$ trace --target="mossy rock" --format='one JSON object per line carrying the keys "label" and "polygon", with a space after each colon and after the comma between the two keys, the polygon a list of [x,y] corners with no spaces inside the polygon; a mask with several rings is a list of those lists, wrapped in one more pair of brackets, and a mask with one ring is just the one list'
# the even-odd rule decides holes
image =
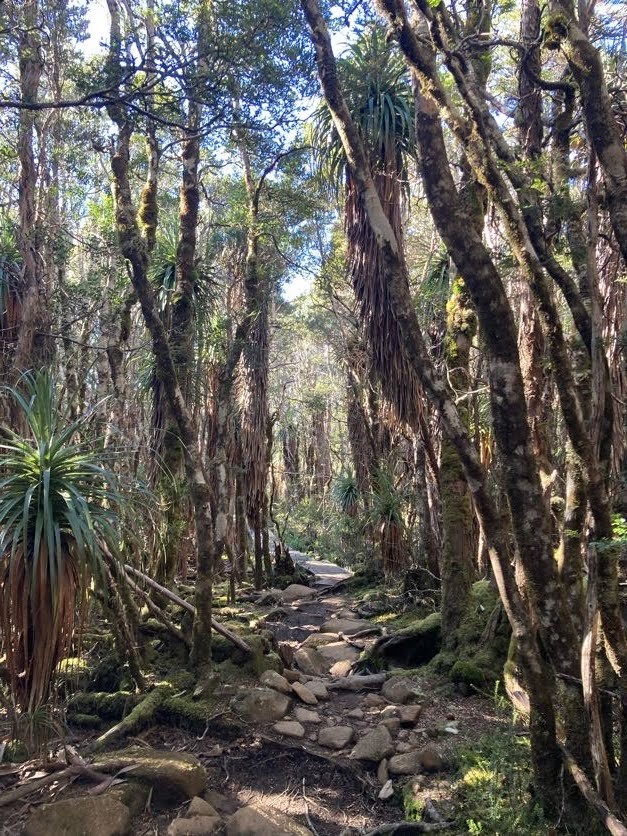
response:
{"label": "mossy rock", "polygon": [[457,688],[463,693],[468,693],[485,688],[487,684],[486,675],[482,669],[475,661],[462,660],[458,660],[453,666],[450,672],[450,678]]}
{"label": "mossy rock", "polygon": [[385,636],[378,639],[368,657],[368,661],[373,662],[380,667],[388,668],[391,664],[406,667],[417,667],[427,663],[439,652],[441,644],[441,618],[440,613],[433,613],[428,616],[401,630],[390,636]]}
{"label": "mossy rock", "polygon": [[88,689],[97,692],[114,692],[119,690],[121,686],[122,676],[122,666],[117,655],[113,652],[108,654],[97,663],[93,671],[92,677]]}
{"label": "mossy rock", "polygon": [[151,806],[156,809],[162,809],[179,804],[183,801],[202,794],[206,785],[207,776],[204,768],[198,759],[191,754],[150,749],[143,748],[130,748],[101,755],[98,759],[98,766],[102,771],[116,772],[127,766],[133,766],[132,780],[152,787]]}
{"label": "mossy rock", "polygon": [[192,691],[195,689],[198,680],[197,675],[190,671],[184,670],[177,670],[166,675],[164,678],[176,691]]}

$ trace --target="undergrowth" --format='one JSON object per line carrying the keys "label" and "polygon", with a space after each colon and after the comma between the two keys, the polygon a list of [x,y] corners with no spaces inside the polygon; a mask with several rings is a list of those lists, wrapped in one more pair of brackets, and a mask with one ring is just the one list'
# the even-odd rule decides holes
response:
{"label": "undergrowth", "polygon": [[459,813],[457,823],[461,831],[472,835],[509,836],[520,834],[527,836],[546,836],[548,824],[544,818],[539,802],[532,795],[532,775],[529,739],[518,735],[510,728],[479,739],[472,749],[461,749],[458,755],[459,777],[457,792]]}

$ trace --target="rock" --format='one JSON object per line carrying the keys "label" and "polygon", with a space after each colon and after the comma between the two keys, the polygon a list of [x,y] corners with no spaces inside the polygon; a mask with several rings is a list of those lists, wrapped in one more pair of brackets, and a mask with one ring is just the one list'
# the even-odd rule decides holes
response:
{"label": "rock", "polygon": [[413,704],[411,705],[404,705],[399,708],[399,714],[402,727],[403,726],[415,726],[419,719],[422,711],[422,706],[417,704]]}
{"label": "rock", "polygon": [[260,683],[281,693],[289,695],[292,691],[291,685],[285,677],[273,670],[268,670],[263,672],[260,678]]}
{"label": "rock", "polygon": [[286,720],[284,721],[280,721],[273,725],[273,730],[278,733],[290,737],[299,738],[303,738],[305,734],[305,730],[301,723],[297,721],[292,721]]}
{"label": "rock", "polygon": [[335,619],[344,619],[359,620],[357,612],[351,609],[344,608],[335,613]]}
{"label": "rock", "polygon": [[368,693],[363,699],[362,703],[364,706],[373,708],[387,705],[386,701],[380,694]]}
{"label": "rock", "polygon": [[329,700],[329,694],[325,684],[320,680],[312,679],[307,682],[307,687],[314,695],[318,700]]}
{"label": "rock", "polygon": [[280,658],[283,664],[283,668],[292,668],[294,663],[294,648],[288,641],[279,641],[277,644],[277,650]]}
{"label": "rock", "polygon": [[222,819],[218,816],[199,815],[189,818],[180,817],[171,822],[167,830],[167,836],[211,836],[222,828]]}
{"label": "rock", "polygon": [[338,661],[333,664],[330,668],[329,672],[331,676],[336,677],[345,677],[349,675],[351,670],[353,666],[353,662],[349,661]]}
{"label": "rock", "polygon": [[394,794],[394,790],[392,780],[388,779],[378,794],[378,798],[381,800],[386,800],[390,798]]}
{"label": "rock", "polygon": [[410,701],[411,698],[415,696],[415,693],[405,677],[392,677],[383,684],[381,691],[382,696],[390,702],[398,704],[404,704]]}
{"label": "rock", "polygon": [[238,803],[234,799],[228,798],[220,793],[212,789],[207,789],[203,795],[204,799],[216,810],[223,816],[232,815],[239,807]]}
{"label": "rock", "polygon": [[336,749],[341,749],[348,745],[353,740],[354,734],[352,727],[348,726],[333,726],[320,729],[318,737],[318,744],[327,748]]}
{"label": "rock", "polygon": [[365,712],[360,708],[355,708],[347,712],[346,716],[352,719],[361,720],[365,717]]}
{"label": "rock", "polygon": [[400,719],[396,717],[389,717],[379,722],[378,726],[384,726],[393,734],[397,732],[400,728]]}
{"label": "rock", "polygon": [[385,785],[388,781],[389,777],[388,765],[388,761],[385,757],[379,764],[377,771],[377,779],[381,785]]}
{"label": "rock", "polygon": [[187,812],[187,817],[202,816],[206,816],[219,817],[219,814],[216,810],[209,802],[199,796],[195,796],[190,803]]}
{"label": "rock", "polygon": [[406,741],[399,741],[396,745],[396,754],[405,754],[415,749],[417,747]]}
{"label": "rock", "polygon": [[398,734],[397,739],[400,740],[405,741],[409,739],[410,735],[410,733],[409,729],[404,728],[406,729],[401,729]]}
{"label": "rock", "polygon": [[295,662],[303,673],[315,676],[323,675],[328,672],[329,663],[325,658],[321,656],[319,652],[316,648],[306,647],[301,647],[294,655]]}
{"label": "rock", "polygon": [[380,719],[386,719],[399,717],[399,706],[393,705],[386,705],[380,712]]}
{"label": "rock", "polygon": [[297,707],[294,712],[296,717],[299,722],[304,723],[312,723],[317,724],[321,722],[321,718],[318,712],[308,710],[301,707]]}
{"label": "rock", "polygon": [[400,775],[410,775],[415,774],[421,771],[422,767],[421,753],[415,750],[395,755],[390,759],[388,767],[391,774]]}
{"label": "rock", "polygon": [[295,682],[291,684],[292,691],[305,703],[309,705],[318,705],[318,699],[310,689],[309,687],[299,682]]}
{"label": "rock", "polygon": [[301,675],[299,671],[288,669],[283,670],[283,677],[290,683],[300,681]]}
{"label": "rock", "polygon": [[312,647],[317,648],[323,645],[337,642],[337,634],[333,633],[327,633],[317,632],[309,635],[301,644],[302,647]]}
{"label": "rock", "polygon": [[250,723],[268,723],[275,722],[283,718],[291,708],[291,700],[286,696],[274,690],[267,688],[250,688],[236,695],[231,701],[231,708],[240,718]]}
{"label": "rock", "polygon": [[[198,759],[190,754],[139,747],[116,751],[99,756],[99,762],[104,767],[99,771],[107,771],[106,766],[116,772],[128,766],[134,767],[129,773],[133,781],[137,781],[150,785],[153,789],[151,805],[157,809],[162,809],[201,794],[205,788],[207,777],[203,766]],[[272,695],[287,699],[270,690]]]}
{"label": "rock", "polygon": [[125,836],[131,832],[131,817],[129,809],[118,800],[108,795],[90,797],[82,796],[42,805],[27,820],[22,831],[23,836]]}
{"label": "rock", "polygon": [[393,742],[389,730],[383,726],[378,726],[359,740],[351,754],[351,758],[362,761],[378,762],[387,757],[392,756],[395,750]]}
{"label": "rock", "polygon": [[336,641],[319,647],[318,651],[320,655],[331,663],[347,661],[353,663],[359,658],[360,652],[358,649],[342,641],[338,642]]}
{"label": "rock", "polygon": [[[140,815],[145,811],[147,803],[151,794],[151,787],[144,783],[130,779],[107,790],[107,796],[114,798],[126,806],[129,810],[132,818]],[[129,771],[128,776],[133,775]]]}
{"label": "rock", "polygon": [[282,592],[281,590],[273,588],[264,592],[256,599],[256,604],[262,606],[276,605],[282,603]]}
{"label": "rock", "polygon": [[456,727],[447,726],[442,730],[446,733],[455,735],[459,734],[459,729]]}
{"label": "rock", "polygon": [[262,811],[252,806],[248,806],[240,809],[228,819],[226,830],[227,836],[312,836],[311,831],[281,813],[265,809]]}
{"label": "rock", "polygon": [[316,594],[316,590],[306,586],[298,584],[291,584],[282,591],[281,596],[281,600],[285,603],[291,603],[298,600],[313,598]]}
{"label": "rock", "polygon": [[426,772],[432,773],[444,770],[445,766],[443,759],[439,752],[434,747],[428,746],[421,750],[418,754],[419,754],[422,767]]}
{"label": "rock", "polygon": [[337,618],[331,618],[322,624],[321,628],[321,632],[335,633],[336,634],[343,633],[347,635],[351,635],[373,627],[372,623],[368,621],[359,619]]}

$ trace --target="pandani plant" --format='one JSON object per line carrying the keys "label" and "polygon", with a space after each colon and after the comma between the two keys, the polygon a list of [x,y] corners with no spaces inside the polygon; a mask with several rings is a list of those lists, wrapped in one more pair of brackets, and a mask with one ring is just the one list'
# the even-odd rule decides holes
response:
{"label": "pandani plant", "polygon": [[68,423],[60,408],[53,377],[47,371],[23,377],[19,388],[4,390],[23,414],[29,437],[23,437],[4,427],[0,433],[0,629],[13,704],[23,712],[33,713],[48,701],[56,667],[68,650],[85,609],[86,596],[92,582],[101,583],[105,556],[118,554],[120,534],[117,511],[120,497],[113,474],[100,463],[96,454],[83,439],[86,417]]}

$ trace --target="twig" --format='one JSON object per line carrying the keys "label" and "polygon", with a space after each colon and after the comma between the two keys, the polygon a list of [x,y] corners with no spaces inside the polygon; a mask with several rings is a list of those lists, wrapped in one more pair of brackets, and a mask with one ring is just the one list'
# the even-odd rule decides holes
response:
{"label": "twig", "polygon": [[319,836],[319,835],[311,820],[309,813],[309,807],[308,802],[309,800],[306,795],[305,788],[305,783],[306,779],[303,776],[302,783],[302,792],[303,798],[305,805],[305,813],[308,825],[314,836]]}

